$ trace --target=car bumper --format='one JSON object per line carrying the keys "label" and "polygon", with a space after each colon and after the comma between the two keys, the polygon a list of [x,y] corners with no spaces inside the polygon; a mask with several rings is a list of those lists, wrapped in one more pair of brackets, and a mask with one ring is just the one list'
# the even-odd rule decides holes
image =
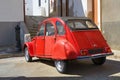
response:
{"label": "car bumper", "polygon": [[77,59],[81,59],[90,58],[96,58],[109,56],[115,54],[113,53],[104,53],[100,54],[96,54],[88,56],[81,56],[77,57]]}

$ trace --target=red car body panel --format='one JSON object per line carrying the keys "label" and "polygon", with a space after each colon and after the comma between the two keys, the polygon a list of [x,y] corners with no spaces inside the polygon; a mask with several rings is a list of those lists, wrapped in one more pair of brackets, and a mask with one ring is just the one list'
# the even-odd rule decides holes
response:
{"label": "red car body panel", "polygon": [[[111,55],[113,54],[111,50],[106,41],[99,30],[98,29],[88,30],[81,30],[71,31],[67,24],[60,18],[49,18],[43,21],[43,22],[39,24],[39,31],[41,24],[46,24],[46,22],[51,22],[53,25],[55,29],[55,34],[51,36],[45,36],[46,34],[43,36],[37,36],[33,38],[31,42],[29,42],[25,43],[25,46],[28,47],[29,52],[30,56],[34,57],[47,58],[59,60],[64,60],[77,59],[79,57],[89,57],[103,55],[108,56],[106,55]],[[59,21],[63,26],[65,30],[65,34],[63,35],[58,35],[57,33],[58,31],[56,27],[56,21]],[[45,31],[44,34],[46,32],[46,28],[45,27]],[[93,51],[93,55],[92,53]]]}
{"label": "red car body panel", "polygon": [[34,47],[32,42],[28,42],[24,44],[24,48],[27,47],[29,51],[30,55],[30,56],[34,56]]}
{"label": "red car body panel", "polygon": [[[73,32],[73,36],[79,47],[79,49],[83,49],[88,48],[86,49],[97,48],[101,48],[106,46],[107,47],[106,41],[105,40],[101,35],[100,31],[98,30],[92,30],[90,31],[86,30],[88,31],[83,31],[79,32],[81,31],[75,32]],[[97,36],[96,37],[96,35],[97,35]],[[81,47],[81,45],[82,45],[82,46]],[[94,46],[95,45],[97,46]]]}

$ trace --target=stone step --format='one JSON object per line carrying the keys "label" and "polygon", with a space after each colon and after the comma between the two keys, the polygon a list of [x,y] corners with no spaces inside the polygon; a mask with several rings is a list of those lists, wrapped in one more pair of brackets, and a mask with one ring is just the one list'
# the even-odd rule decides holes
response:
{"label": "stone step", "polygon": [[35,35],[36,37],[36,34],[38,30],[38,25],[41,21],[45,19],[47,17],[37,16],[39,17],[31,16],[26,16],[26,24],[29,32],[31,36],[32,39]]}

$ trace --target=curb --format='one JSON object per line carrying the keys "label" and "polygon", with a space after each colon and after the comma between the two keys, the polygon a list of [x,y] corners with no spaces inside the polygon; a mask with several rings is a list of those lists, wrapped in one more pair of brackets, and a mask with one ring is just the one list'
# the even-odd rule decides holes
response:
{"label": "curb", "polygon": [[24,56],[24,55],[23,51],[19,51],[19,49],[14,46],[3,46],[5,47],[0,47],[0,59],[7,58],[16,57],[20,57]]}
{"label": "curb", "polygon": [[20,52],[16,52],[12,53],[8,53],[0,54],[0,59],[6,58],[17,57],[23,57],[24,55],[24,53]]}

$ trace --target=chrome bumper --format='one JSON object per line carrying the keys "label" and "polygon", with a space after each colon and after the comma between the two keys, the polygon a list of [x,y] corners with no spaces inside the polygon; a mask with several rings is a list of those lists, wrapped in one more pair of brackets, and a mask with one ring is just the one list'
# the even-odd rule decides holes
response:
{"label": "chrome bumper", "polygon": [[80,56],[76,58],[78,59],[82,59],[91,58],[95,58],[104,57],[112,55],[114,55],[114,53],[103,53],[101,54],[94,54],[90,56]]}

